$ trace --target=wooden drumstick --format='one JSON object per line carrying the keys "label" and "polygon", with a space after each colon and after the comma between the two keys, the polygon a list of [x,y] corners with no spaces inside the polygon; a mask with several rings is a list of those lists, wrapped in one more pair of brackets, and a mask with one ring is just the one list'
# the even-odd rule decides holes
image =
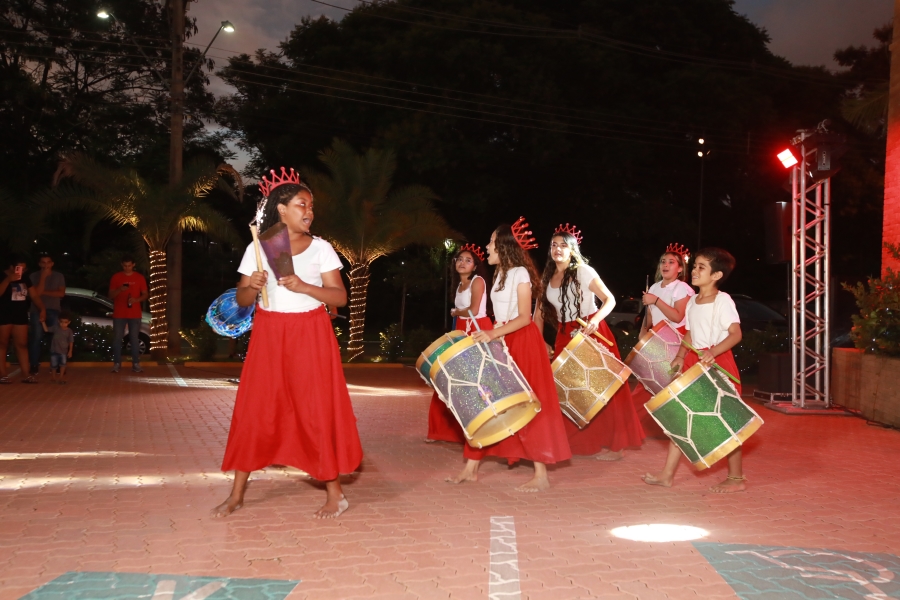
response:
{"label": "wooden drumstick", "polygon": [[[594,335],[611,347],[614,345],[613,343],[598,332],[595,331],[593,334]],[[589,324],[580,318],[577,318],[576,321],[583,327],[587,327]]]}
{"label": "wooden drumstick", "polygon": [[[257,266],[257,271],[264,272],[261,254],[260,243],[258,237],[258,230],[256,225],[250,225],[250,228],[253,240],[255,251]],[[264,309],[269,307],[267,291],[268,290],[265,284],[261,290],[262,294],[263,305]]]}
{"label": "wooden drumstick", "polygon": [[[713,366],[717,368],[721,372],[732,380],[739,385],[741,385],[741,381],[735,377],[720,365],[716,362],[712,362]],[[682,340],[681,344],[697,354],[701,358],[703,357],[703,353],[695,348],[690,344]]]}

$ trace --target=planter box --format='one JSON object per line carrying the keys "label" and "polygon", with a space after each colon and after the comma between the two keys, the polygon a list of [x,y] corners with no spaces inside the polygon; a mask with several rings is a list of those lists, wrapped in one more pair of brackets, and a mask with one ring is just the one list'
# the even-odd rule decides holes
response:
{"label": "planter box", "polygon": [[859,412],[869,420],[900,428],[900,368],[900,358],[869,354],[856,349],[834,348],[832,355],[832,395],[834,403]]}

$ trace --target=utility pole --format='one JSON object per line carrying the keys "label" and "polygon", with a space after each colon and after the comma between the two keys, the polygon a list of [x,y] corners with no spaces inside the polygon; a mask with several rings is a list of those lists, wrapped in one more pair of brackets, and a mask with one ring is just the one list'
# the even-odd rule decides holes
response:
{"label": "utility pole", "polygon": [[[175,189],[180,183],[183,175],[183,128],[184,92],[183,47],[185,24],[186,3],[191,0],[170,0],[172,48],[172,71],[170,91],[171,103],[169,181],[171,188]],[[170,239],[167,249],[167,292],[168,355],[176,356],[181,354],[181,339],[180,335],[182,295],[182,234],[179,230]]]}

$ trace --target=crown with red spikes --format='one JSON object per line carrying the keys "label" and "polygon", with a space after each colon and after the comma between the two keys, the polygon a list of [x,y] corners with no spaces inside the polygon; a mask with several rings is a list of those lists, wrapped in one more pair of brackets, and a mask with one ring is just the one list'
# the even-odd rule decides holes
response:
{"label": "crown with red spikes", "polygon": [[680,244],[674,243],[670,243],[666,248],[665,253],[671,253],[675,254],[680,255],[685,262],[689,261],[690,253],[688,248]]}
{"label": "crown with red spikes", "polygon": [[528,230],[529,225],[523,216],[520,217],[511,227],[513,235],[520,247],[525,250],[533,249],[538,247],[538,244],[533,236],[532,231]]}
{"label": "crown with red spikes", "polygon": [[269,180],[264,176],[260,179],[259,187],[263,197],[268,198],[272,191],[279,186],[286,184],[292,184],[299,185],[306,187],[301,181],[298,175],[292,167],[288,173],[282,165],[281,170],[281,176],[277,175],[274,169],[270,170],[271,180]]}
{"label": "crown with red spikes", "polygon": [[483,262],[485,261],[485,256],[483,250],[477,245],[469,243],[460,247],[458,251],[460,253],[464,251],[470,252],[476,256],[477,256],[480,261]]}
{"label": "crown with red spikes", "polygon": [[581,245],[583,238],[580,230],[577,230],[575,226],[568,223],[566,223],[564,227],[561,223],[554,232],[554,236],[562,233],[566,233],[573,236],[575,239],[577,244]]}

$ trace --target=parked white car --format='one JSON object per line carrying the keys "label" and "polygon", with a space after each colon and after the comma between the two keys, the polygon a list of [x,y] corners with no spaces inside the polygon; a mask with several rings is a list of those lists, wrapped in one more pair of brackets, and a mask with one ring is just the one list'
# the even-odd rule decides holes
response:
{"label": "parked white car", "polygon": [[[83,323],[109,327],[113,327],[113,301],[110,299],[91,290],[79,288],[67,287],[65,296],[61,303],[62,311],[69,311],[72,315],[80,317]],[[147,312],[142,312],[142,320],[139,335],[140,352],[143,354],[148,352],[150,347],[150,334],[151,314]],[[123,352],[126,356],[131,352],[127,329],[123,342]]]}

